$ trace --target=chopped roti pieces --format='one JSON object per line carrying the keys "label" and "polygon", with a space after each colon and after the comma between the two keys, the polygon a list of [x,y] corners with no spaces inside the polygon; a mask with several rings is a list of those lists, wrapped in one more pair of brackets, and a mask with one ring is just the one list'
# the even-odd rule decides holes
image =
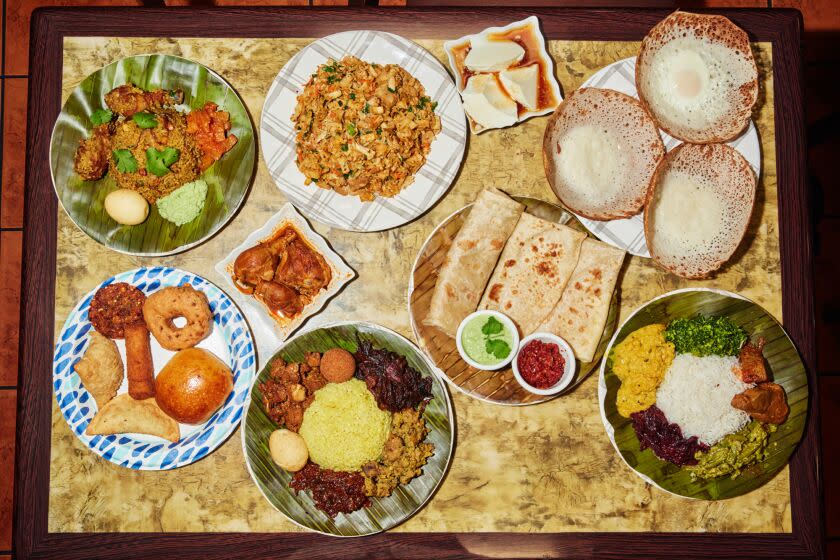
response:
{"label": "chopped roti pieces", "polygon": [[731,257],[745,234],[753,208],[756,191],[756,177],[745,159],[735,150],[724,144],[682,144],[667,154],[654,175],[645,209],[645,236],[652,258],[665,269],[685,278],[707,278]]}
{"label": "chopped roti pieces", "polygon": [[743,131],[749,121],[758,93],[758,73],[747,34],[724,16],[693,14],[679,11],[670,15],[654,27],[643,40],[636,65],[636,85],[640,98],[662,129],[678,139],[694,143],[724,142],[733,138]]}
{"label": "chopped roti pieces", "polygon": [[628,217],[638,213],[644,204],[648,184],[664,152],[664,147],[655,123],[639,102],[634,98],[613,90],[593,88],[582,88],[571,94],[558,108],[547,125],[543,142],[543,152],[546,174],[553,190],[563,204],[577,215],[596,220],[608,220]]}

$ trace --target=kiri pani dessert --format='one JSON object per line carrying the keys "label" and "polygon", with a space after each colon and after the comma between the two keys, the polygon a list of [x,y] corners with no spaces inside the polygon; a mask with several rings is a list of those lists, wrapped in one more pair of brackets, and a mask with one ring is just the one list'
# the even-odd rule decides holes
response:
{"label": "kiri pani dessert", "polygon": [[504,27],[494,27],[444,44],[472,131],[478,133],[490,129],[510,126],[534,116],[551,112],[561,100],[561,94],[553,73],[553,61],[546,51],[544,38],[540,32],[537,18],[532,16],[524,20],[512,23]]}

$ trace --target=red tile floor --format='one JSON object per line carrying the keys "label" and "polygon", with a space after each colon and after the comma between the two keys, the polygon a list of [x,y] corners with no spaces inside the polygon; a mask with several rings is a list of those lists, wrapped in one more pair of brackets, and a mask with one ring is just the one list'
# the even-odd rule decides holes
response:
{"label": "red tile floor", "polygon": [[[823,430],[822,442],[827,558],[840,560],[840,438],[833,437],[831,428],[840,420],[840,291],[833,289],[840,271],[840,175],[834,167],[840,148],[840,109],[837,103],[837,92],[840,85],[840,3],[836,0],[691,0],[672,3],[684,7],[792,7],[802,10],[805,23],[805,85],[809,151],[808,174],[813,193],[812,204],[815,228],[815,270],[818,359]],[[28,60],[30,14],[38,6],[89,5],[143,5],[143,0],[3,0],[2,43],[0,47],[0,109],[2,115],[2,189],[0,199],[0,342],[0,364],[17,364],[21,248],[23,233],[23,203]],[[10,559],[12,547],[12,501],[17,367],[0,368],[0,560]],[[168,0],[144,3],[175,5],[201,4],[234,5],[347,5],[347,0]],[[664,6],[661,0],[615,0],[607,4]],[[469,0],[408,0],[409,4],[458,4]],[[555,0],[554,5],[604,4],[597,0]],[[404,5],[407,0],[379,0],[382,5]]]}

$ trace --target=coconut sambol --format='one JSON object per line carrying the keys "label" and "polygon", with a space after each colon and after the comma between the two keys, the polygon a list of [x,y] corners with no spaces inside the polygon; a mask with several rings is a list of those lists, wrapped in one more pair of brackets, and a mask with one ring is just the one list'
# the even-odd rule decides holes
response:
{"label": "coconut sambol", "polygon": [[434,444],[424,441],[430,432],[422,413],[432,397],[432,378],[423,376],[409,365],[404,356],[362,340],[354,354],[338,346],[323,352],[306,352],[303,362],[289,362],[277,356],[269,365],[268,378],[258,385],[265,413],[278,428],[270,435],[268,444],[273,461],[281,468],[293,474],[289,487],[297,493],[304,491],[310,494],[316,507],[332,518],[341,513],[347,514],[370,505],[370,498],[389,496],[398,485],[407,483],[422,473],[424,465],[434,452]]}

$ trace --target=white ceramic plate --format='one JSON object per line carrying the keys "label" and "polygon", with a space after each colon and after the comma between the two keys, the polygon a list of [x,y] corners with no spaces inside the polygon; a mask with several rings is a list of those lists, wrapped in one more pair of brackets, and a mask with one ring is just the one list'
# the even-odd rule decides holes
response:
{"label": "white ceramic plate", "polygon": [[[347,283],[355,277],[355,273],[327,243],[325,239],[313,230],[308,223],[295,209],[291,204],[287,203],[259,229],[252,233],[224,259],[215,266],[216,273],[224,278],[232,296],[245,312],[254,331],[258,353],[261,358],[271,356],[285,339],[296,330],[311,316],[315,314]],[[234,284],[232,276],[234,262],[241,252],[272,236],[274,232],[287,224],[291,224],[320,252],[331,268],[332,278],[326,290],[319,292],[297,317],[281,324],[271,316],[266,307],[252,296],[244,294]]]}
{"label": "white ceramic plate", "polygon": [[[324,37],[305,47],[282,68],[271,85],[263,108],[260,127],[262,153],[272,177],[280,190],[307,217],[336,228],[363,232],[384,230],[400,226],[422,215],[443,196],[458,172],[466,144],[466,122],[459,95],[451,78],[441,63],[429,52],[415,43],[399,36],[381,31],[348,31]],[[357,196],[346,196],[313,185],[304,185],[305,178],[295,163],[295,134],[291,118],[299,95],[317,67],[331,58],[338,60],[347,55],[380,64],[398,64],[421,82],[427,94],[437,105],[436,112],[441,118],[442,129],[433,142],[426,163],[416,172],[414,182],[392,198],[379,197],[370,202],[362,202]]]}
{"label": "white ceramic plate", "polygon": [[[578,220],[591,232],[603,241],[637,256],[650,258],[644,234],[644,212],[628,218],[608,221],[599,221],[577,216]],[[636,57],[630,57],[613,63],[602,68],[583,83],[581,87],[590,87],[612,89],[639,99],[635,85],[635,67]],[[761,171],[761,151],[760,142],[754,122],[750,121],[746,130],[738,137],[727,143],[742,154],[750,165],[758,179]],[[660,130],[660,134],[667,152],[682,142]]]}

